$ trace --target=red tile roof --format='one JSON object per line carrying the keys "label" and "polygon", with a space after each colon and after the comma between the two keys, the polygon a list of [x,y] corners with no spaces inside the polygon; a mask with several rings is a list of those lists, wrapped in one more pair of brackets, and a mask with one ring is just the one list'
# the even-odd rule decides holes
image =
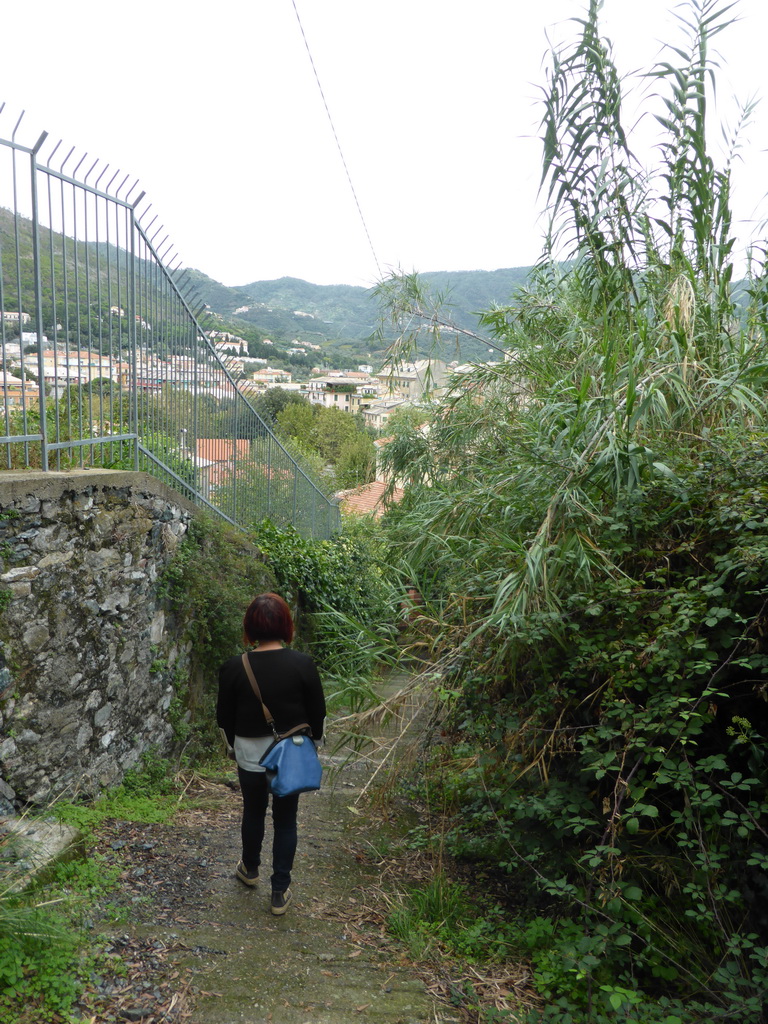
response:
{"label": "red tile roof", "polygon": [[203,458],[215,462],[229,462],[233,460],[236,451],[238,459],[248,458],[250,453],[250,442],[246,439],[216,438],[198,438],[196,442],[196,454],[199,458]]}
{"label": "red tile roof", "polygon": [[376,518],[382,515],[388,504],[398,503],[402,500],[404,493],[403,489],[396,487],[390,497],[385,502],[384,497],[389,485],[382,481],[375,481],[366,485],[353,489],[340,492],[337,496],[340,500],[341,509],[345,512],[360,515],[372,514]]}

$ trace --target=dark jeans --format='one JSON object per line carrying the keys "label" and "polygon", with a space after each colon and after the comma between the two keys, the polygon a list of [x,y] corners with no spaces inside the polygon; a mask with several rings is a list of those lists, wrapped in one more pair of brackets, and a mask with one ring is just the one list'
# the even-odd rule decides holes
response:
{"label": "dark jeans", "polygon": [[[243,801],[243,813],[241,830],[242,840],[242,860],[246,870],[253,871],[260,867],[262,846],[265,829],[265,820],[269,799],[266,772],[251,772],[238,767],[238,774]],[[272,812],[274,831],[272,854],[273,872],[271,878],[272,890],[283,892],[290,886],[292,868],[297,845],[297,815],[299,794],[286,797],[272,797]]]}

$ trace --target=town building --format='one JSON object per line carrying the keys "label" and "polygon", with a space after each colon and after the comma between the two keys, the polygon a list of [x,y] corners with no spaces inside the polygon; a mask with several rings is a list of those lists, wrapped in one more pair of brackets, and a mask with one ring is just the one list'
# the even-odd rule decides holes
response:
{"label": "town building", "polygon": [[376,400],[363,410],[364,421],[367,426],[379,431],[385,428],[391,416],[396,410],[410,406],[412,402],[406,398],[385,398]]}
{"label": "town building", "polygon": [[415,404],[435,397],[444,391],[450,372],[450,367],[441,359],[424,359],[398,366],[385,366],[376,376],[381,388],[381,394],[408,399]]}
{"label": "town building", "polygon": [[269,386],[281,384],[288,384],[292,382],[292,374],[288,371],[280,369],[265,367],[266,368],[255,370],[251,375],[251,380],[264,385]]}
{"label": "town building", "polygon": [[360,487],[339,492],[334,496],[344,513],[356,515],[370,515],[374,518],[379,518],[390,504],[397,504],[402,500],[404,492],[401,488],[396,487],[390,491],[389,486],[385,481],[377,480]]}
{"label": "town building", "polygon": [[22,379],[9,372],[0,372],[0,386],[2,390],[3,402],[7,411],[16,408],[27,408],[32,405],[39,405],[39,386],[31,381]]}
{"label": "town building", "polygon": [[368,374],[358,371],[332,371],[325,375],[313,378],[307,383],[305,391],[306,396],[312,404],[321,405],[327,408],[336,408],[349,413],[355,413],[366,408],[376,399],[379,389],[377,381]]}

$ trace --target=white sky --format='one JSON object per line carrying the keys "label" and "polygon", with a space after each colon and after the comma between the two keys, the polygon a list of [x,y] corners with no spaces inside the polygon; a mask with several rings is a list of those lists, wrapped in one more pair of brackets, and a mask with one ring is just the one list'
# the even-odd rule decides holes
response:
{"label": "white sky", "polygon": [[[371,252],[317,86],[291,0],[221,0],[205,4],[191,0],[32,0],[8,3],[3,7],[0,64],[0,136],[8,138],[22,109],[26,111],[16,139],[30,146],[45,129],[53,143],[63,138],[57,161],[72,145],[89,156],[82,170],[97,158],[138,178],[185,266],[195,267],[229,286],[290,275],[318,283],[372,284],[391,267],[422,271],[488,269],[533,264],[541,249],[539,94],[545,79],[546,34],[561,40],[575,32],[566,20],[584,13],[584,0],[295,0],[379,264]],[[735,11],[743,19],[715,41],[724,63],[718,91],[722,118],[734,120],[733,98],[764,97],[749,130],[735,185],[737,218],[767,217],[768,72],[765,58],[768,18],[767,0],[737,0]],[[605,0],[602,21],[621,71],[651,67],[664,41],[682,42],[671,15],[675,0]],[[10,206],[6,183],[0,182],[0,205]],[[746,240],[756,232],[745,224],[739,231]],[[645,135],[655,137],[648,117]]]}

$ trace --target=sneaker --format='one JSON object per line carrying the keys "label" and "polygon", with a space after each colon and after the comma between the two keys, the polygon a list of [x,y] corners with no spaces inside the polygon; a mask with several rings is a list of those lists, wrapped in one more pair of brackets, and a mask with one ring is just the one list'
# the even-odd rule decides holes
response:
{"label": "sneaker", "polygon": [[235,873],[236,877],[244,884],[250,887],[256,886],[258,882],[258,870],[254,871],[247,871],[242,860],[238,862]]}
{"label": "sneaker", "polygon": [[273,890],[271,898],[271,913],[274,915],[281,915],[286,912],[292,899],[292,894],[289,888],[282,892]]}

